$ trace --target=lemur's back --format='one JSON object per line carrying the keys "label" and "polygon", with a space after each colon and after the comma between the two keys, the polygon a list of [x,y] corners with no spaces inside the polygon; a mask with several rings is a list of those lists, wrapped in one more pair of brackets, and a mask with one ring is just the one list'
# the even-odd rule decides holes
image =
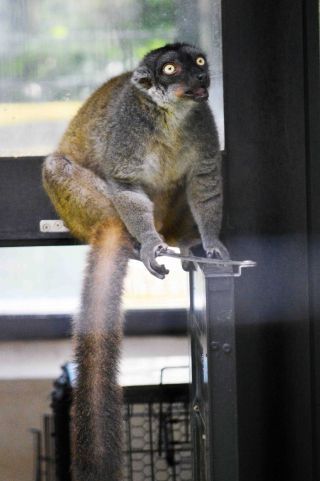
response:
{"label": "lemur's back", "polygon": [[[132,73],[128,72],[111,79],[105,83],[92,94],[82,106],[69,125],[59,144],[57,151],[61,154],[82,165],[93,167],[92,162],[93,144],[99,136],[95,134],[100,127],[105,131],[104,126],[108,120],[110,109],[120,96],[123,89],[128,83]],[[106,142],[105,136],[100,142]]]}

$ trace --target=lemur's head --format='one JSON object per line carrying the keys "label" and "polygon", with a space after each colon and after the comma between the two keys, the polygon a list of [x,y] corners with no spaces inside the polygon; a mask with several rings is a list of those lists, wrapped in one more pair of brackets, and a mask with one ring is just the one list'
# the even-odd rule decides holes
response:
{"label": "lemur's head", "polygon": [[163,106],[187,101],[196,102],[206,101],[208,98],[208,89],[210,82],[210,78],[207,60],[205,54],[197,48],[185,43],[173,43],[149,52],[142,60],[137,69],[133,72],[132,79],[133,84],[150,97],[158,104]]}

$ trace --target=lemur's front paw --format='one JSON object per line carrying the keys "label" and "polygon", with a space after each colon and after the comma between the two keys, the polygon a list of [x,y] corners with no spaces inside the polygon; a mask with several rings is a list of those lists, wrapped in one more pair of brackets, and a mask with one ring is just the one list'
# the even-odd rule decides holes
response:
{"label": "lemur's front paw", "polygon": [[167,250],[168,248],[167,244],[163,242],[154,241],[144,243],[141,247],[140,254],[141,260],[144,264],[150,273],[160,279],[164,279],[165,275],[169,273],[169,269],[166,269],[165,265],[161,265],[156,261],[156,257],[161,253]]}
{"label": "lemur's front paw", "polygon": [[219,239],[215,239],[214,242],[210,243],[210,246],[209,246],[205,248],[206,256],[209,258],[214,258],[224,260],[230,260],[230,256],[228,251],[221,241]]}

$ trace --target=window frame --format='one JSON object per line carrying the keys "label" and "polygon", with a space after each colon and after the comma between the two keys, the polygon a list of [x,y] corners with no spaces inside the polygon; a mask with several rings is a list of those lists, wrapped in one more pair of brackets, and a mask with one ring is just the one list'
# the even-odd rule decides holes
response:
{"label": "window frame", "polygon": [[[0,247],[19,247],[80,245],[80,243],[68,233],[45,234],[40,232],[39,227],[40,220],[54,219],[58,218],[42,186],[41,177],[41,167],[44,157],[1,157],[0,162],[1,177],[7,181],[1,185],[0,192],[0,217],[8,220],[0,224]],[[45,315],[13,315],[0,315],[0,341],[27,340],[61,339],[70,337],[71,331],[72,315],[49,314]],[[167,309],[130,309],[125,312],[125,335],[187,335],[187,309]],[[18,201],[19,208],[15,209]],[[19,227],[15,233],[15,226]]]}

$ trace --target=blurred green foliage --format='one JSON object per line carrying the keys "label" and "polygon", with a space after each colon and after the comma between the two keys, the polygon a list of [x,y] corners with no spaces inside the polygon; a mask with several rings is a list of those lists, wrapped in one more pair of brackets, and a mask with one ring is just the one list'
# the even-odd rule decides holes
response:
{"label": "blurred green foliage", "polygon": [[0,101],[28,100],[31,90],[27,88],[29,83],[37,83],[41,85],[41,98],[32,100],[49,100],[61,98],[67,89],[69,98],[80,98],[86,96],[89,89],[93,89],[103,80],[121,71],[133,68],[146,52],[173,40],[175,33],[175,0],[119,0],[115,1],[99,0],[19,0],[12,1],[5,0],[6,4],[0,19],[0,31],[6,32],[4,40],[7,45],[5,49],[0,49]]}

